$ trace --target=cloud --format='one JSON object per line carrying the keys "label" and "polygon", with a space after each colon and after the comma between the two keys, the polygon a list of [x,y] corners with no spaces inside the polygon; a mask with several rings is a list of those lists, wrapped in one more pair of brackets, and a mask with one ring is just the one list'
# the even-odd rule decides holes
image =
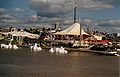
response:
{"label": "cloud", "polygon": [[[61,25],[71,25],[75,22],[74,21],[72,17],[51,17],[53,18],[45,17],[39,17],[41,16],[38,17],[37,15],[37,20],[36,18],[36,15],[35,18],[36,19],[37,21],[36,22],[40,23],[44,23],[55,24],[57,22]],[[93,25],[93,20],[88,18],[84,19],[82,19],[82,24],[87,25],[85,26],[89,26]],[[29,21],[33,22],[33,18],[34,16],[31,17],[27,19],[30,19],[27,21]],[[76,21],[79,22],[80,22],[80,20]]]}
{"label": "cloud", "polygon": [[0,8],[0,15],[2,15],[6,13],[6,10],[4,8]]}
{"label": "cloud", "polygon": [[113,8],[113,5],[111,4],[109,4],[106,2],[98,0],[78,0],[77,3],[78,9],[81,10],[94,10],[107,9]]}
{"label": "cloud", "polygon": [[29,17],[24,20],[24,23],[37,23],[38,22],[38,18],[40,18],[36,15],[33,15]]}
{"label": "cloud", "polygon": [[0,19],[14,19],[15,17],[8,15],[0,15]]}
{"label": "cloud", "polygon": [[0,22],[3,23],[16,23],[17,21],[15,17],[7,14],[3,15],[0,15]]}
{"label": "cloud", "polygon": [[44,23],[55,24],[57,22],[62,25],[66,25],[73,24],[73,18],[69,17],[63,17],[65,18],[59,17],[60,18],[55,17],[51,18],[47,17],[42,17],[39,19],[39,23]]}
{"label": "cloud", "polygon": [[14,11],[17,12],[25,12],[23,10],[19,8],[15,8]]}
{"label": "cloud", "polygon": [[[70,12],[71,10],[72,12],[75,2],[74,0],[29,0],[31,4],[31,7],[35,10],[37,11],[38,15],[45,17],[54,17],[63,15]],[[104,1],[96,0],[76,0],[76,4],[78,8],[78,10],[93,10],[104,9],[108,9],[113,8],[113,5]]]}
{"label": "cloud", "polygon": [[[33,9],[35,9],[38,13],[38,15],[43,16],[44,18],[44,16],[48,17],[52,17],[59,16],[68,12],[69,10],[69,8],[65,6],[63,2],[66,2],[64,1],[60,0],[62,1],[58,0],[59,1],[53,0],[55,1],[47,0],[38,0],[34,1],[36,0],[31,0],[31,2]],[[60,3],[57,3],[58,2]],[[67,5],[67,4],[66,3],[66,5]]]}
{"label": "cloud", "polygon": [[5,23],[17,23],[17,20],[11,19],[7,20],[9,19],[1,19],[0,22]]}
{"label": "cloud", "polygon": [[1,11],[5,12],[6,10],[4,8],[0,8],[0,12]]}
{"label": "cloud", "polygon": [[94,24],[93,28],[96,30],[107,32],[111,32],[112,33],[116,32],[120,32],[120,19],[108,19],[104,20],[101,20],[94,22]]}
{"label": "cloud", "polygon": [[[0,8],[0,23],[10,23],[11,22],[11,23],[26,23],[32,21],[35,22],[37,18],[37,16],[33,15],[33,11],[32,10],[24,10],[20,8],[15,8],[15,9],[5,9],[5,8]],[[32,16],[33,15],[33,16]]]}
{"label": "cloud", "polygon": [[15,13],[15,10],[9,10],[4,8],[0,8],[0,23],[16,23],[17,20],[15,16],[14,17]]}
{"label": "cloud", "polygon": [[120,19],[114,19],[110,20],[103,20],[99,21],[99,26],[120,26]]}

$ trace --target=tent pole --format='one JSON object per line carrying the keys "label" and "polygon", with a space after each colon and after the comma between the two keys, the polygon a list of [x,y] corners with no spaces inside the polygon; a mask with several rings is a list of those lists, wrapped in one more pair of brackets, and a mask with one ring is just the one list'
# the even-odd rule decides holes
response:
{"label": "tent pole", "polygon": [[82,28],[81,23],[81,19],[80,21],[80,48],[81,46],[81,39],[82,41],[81,36],[82,38],[81,33],[81,28],[82,30],[81,26]]}
{"label": "tent pole", "polygon": [[53,44],[53,42],[52,44],[53,39],[51,34],[50,33],[51,43],[51,49]]}

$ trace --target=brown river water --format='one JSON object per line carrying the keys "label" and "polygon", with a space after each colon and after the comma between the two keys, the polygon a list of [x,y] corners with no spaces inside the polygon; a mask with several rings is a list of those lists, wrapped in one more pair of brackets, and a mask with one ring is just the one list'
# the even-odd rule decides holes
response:
{"label": "brown river water", "polygon": [[43,50],[39,52],[33,52],[27,48],[23,48],[16,50],[0,49],[0,77],[119,77],[119,72],[120,57],[113,56],[109,56],[93,54],[82,52],[76,52],[74,51],[64,55],[60,54],[52,54],[48,51],[50,50]]}

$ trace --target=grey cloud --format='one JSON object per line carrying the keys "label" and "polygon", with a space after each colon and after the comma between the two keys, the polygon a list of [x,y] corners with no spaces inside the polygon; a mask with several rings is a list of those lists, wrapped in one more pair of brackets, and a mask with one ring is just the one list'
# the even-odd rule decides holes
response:
{"label": "grey cloud", "polygon": [[10,15],[4,14],[6,15],[0,15],[0,22],[3,23],[16,23],[17,21],[15,17]]}
{"label": "grey cloud", "polygon": [[113,20],[102,20],[98,22],[99,24],[99,26],[120,26],[120,19],[114,19],[116,20],[111,19]]}
{"label": "grey cloud", "polygon": [[0,15],[0,19],[14,19],[15,17],[8,15]]}
{"label": "grey cloud", "polygon": [[7,20],[9,19],[1,19],[0,22],[5,23],[16,23],[17,21],[18,20],[11,19]]}
{"label": "grey cloud", "polygon": [[4,8],[0,8],[0,15],[2,15],[6,13],[6,10]]}
{"label": "grey cloud", "polygon": [[[52,17],[59,16],[68,12],[69,10],[69,8],[65,6],[69,4],[64,5],[66,4],[63,3],[66,1],[59,1],[61,0],[55,1],[57,0],[52,1],[48,0],[44,1],[46,0],[38,0],[34,1],[36,0],[31,0],[31,2],[33,9],[35,9],[38,13],[37,14],[44,17],[44,16],[48,17]],[[57,2],[58,2],[58,3],[57,4]]]}
{"label": "grey cloud", "polygon": [[[54,17],[50,18],[46,17],[39,17],[41,18],[37,21],[40,23],[46,23],[55,24],[57,22],[61,25],[72,25],[74,22],[72,17]],[[90,26],[94,24],[92,23],[94,23],[92,19],[86,18],[84,19],[82,19],[82,24],[86,25],[84,26]],[[80,22],[80,20],[76,21],[79,22]]]}
{"label": "grey cloud", "polygon": [[34,17],[30,17],[32,12],[30,11],[32,10],[25,10],[18,8],[12,9],[8,9],[0,8],[0,23],[11,23],[9,22],[14,23],[26,23],[32,21],[36,21],[32,18],[36,18]]}
{"label": "grey cloud", "polygon": [[60,18],[62,17],[56,18],[58,17],[51,18],[43,17],[40,21],[44,23],[56,24],[55,23],[57,22],[62,25],[64,25],[67,24],[65,25],[73,24],[73,18],[69,17]]}
{"label": "grey cloud", "polygon": [[15,23],[17,21],[15,15],[14,17],[15,12],[14,14],[13,9],[12,11],[2,8],[0,8],[0,22],[3,23]]}
{"label": "grey cloud", "polygon": [[[37,11],[38,15],[45,17],[45,16],[47,17],[51,17],[60,16],[65,14],[68,13],[73,10],[75,2],[74,0],[29,0],[31,4],[31,7],[35,10]],[[93,10],[104,9],[108,9],[113,8],[112,3],[113,2],[107,2],[107,0],[106,1],[94,0],[76,0],[76,4],[78,8],[78,10]]]}

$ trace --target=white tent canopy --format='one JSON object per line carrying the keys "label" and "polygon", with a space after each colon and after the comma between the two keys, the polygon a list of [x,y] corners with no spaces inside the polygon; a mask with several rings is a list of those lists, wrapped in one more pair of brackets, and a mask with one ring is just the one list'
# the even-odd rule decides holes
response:
{"label": "white tent canopy", "polygon": [[40,36],[36,34],[29,33],[24,31],[14,31],[12,32],[2,33],[5,34],[9,34],[13,36],[15,36],[26,37],[31,38],[39,38]]}
{"label": "white tent canopy", "polygon": [[[78,23],[74,23],[72,26],[62,31],[55,33],[53,34],[66,35],[80,35],[80,29],[81,25]],[[88,34],[82,29],[81,30],[81,35],[90,35]]]}

